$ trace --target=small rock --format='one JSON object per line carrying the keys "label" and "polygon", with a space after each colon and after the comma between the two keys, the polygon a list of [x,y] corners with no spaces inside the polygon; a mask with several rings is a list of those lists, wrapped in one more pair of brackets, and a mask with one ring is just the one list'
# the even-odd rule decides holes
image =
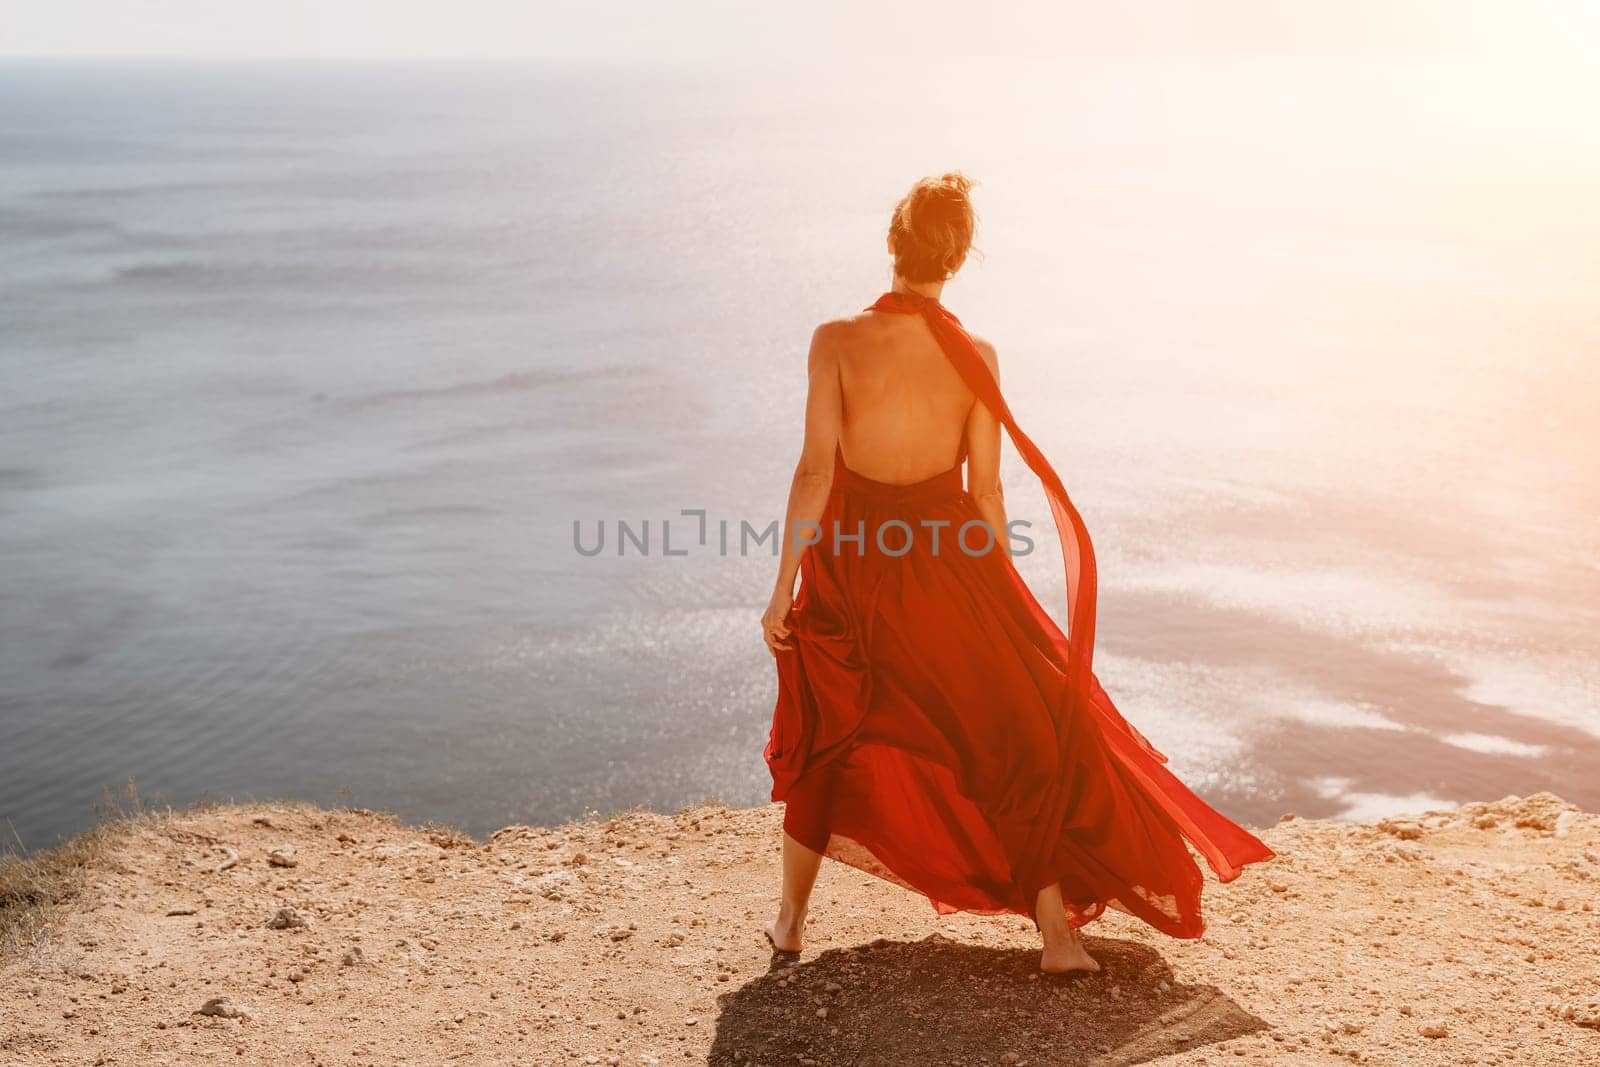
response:
{"label": "small rock", "polygon": [[295,854],[297,849],[292,845],[284,845],[269,852],[268,861],[270,866],[285,868],[291,868],[299,865]]}
{"label": "small rock", "polygon": [[310,921],[292,908],[282,906],[267,923],[269,929],[300,929],[309,927]]}
{"label": "small rock", "polygon": [[208,1000],[193,1014],[230,1019],[247,1019],[251,1017],[249,1009],[242,1005],[236,1005],[228,997],[216,997]]}
{"label": "small rock", "polygon": [[369,961],[360,946],[354,946],[343,954],[341,961],[342,966],[349,967],[366,965]]}
{"label": "small rock", "polygon": [[1442,1020],[1421,1025],[1419,1032],[1422,1036],[1432,1039],[1441,1039],[1447,1037],[1449,1032],[1447,1022]]}

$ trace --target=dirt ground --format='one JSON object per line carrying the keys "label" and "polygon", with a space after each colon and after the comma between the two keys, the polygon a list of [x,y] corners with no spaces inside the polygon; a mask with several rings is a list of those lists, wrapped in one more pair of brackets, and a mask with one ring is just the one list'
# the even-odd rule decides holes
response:
{"label": "dirt ground", "polygon": [[807,1065],[1326,1064],[1330,1063],[1600,1066],[1600,820],[1545,794],[1364,825],[1286,819],[1264,835],[1281,858],[1207,891],[1208,935],[1196,942],[1173,942],[1114,912],[1085,930],[1105,972],[1092,978],[1040,979],[1032,924],[1019,917],[936,916],[925,899],[837,864],[824,865],[801,957],[774,957],[760,930],[775,909],[780,809],[689,808],[673,816],[637,813],[556,828],[507,827],[482,844],[446,831],[408,828],[374,813],[241,805],[138,819],[96,854],[85,889],[0,958],[0,1064],[628,1064]]}

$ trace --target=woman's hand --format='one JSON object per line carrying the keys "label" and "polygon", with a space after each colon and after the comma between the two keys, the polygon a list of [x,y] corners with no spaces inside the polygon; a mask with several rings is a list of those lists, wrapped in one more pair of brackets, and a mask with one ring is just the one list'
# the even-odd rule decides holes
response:
{"label": "woman's hand", "polygon": [[792,608],[793,600],[792,595],[787,595],[781,590],[776,590],[761,619],[761,626],[764,641],[774,657],[781,651],[788,651],[792,648],[787,642],[790,632],[787,620]]}

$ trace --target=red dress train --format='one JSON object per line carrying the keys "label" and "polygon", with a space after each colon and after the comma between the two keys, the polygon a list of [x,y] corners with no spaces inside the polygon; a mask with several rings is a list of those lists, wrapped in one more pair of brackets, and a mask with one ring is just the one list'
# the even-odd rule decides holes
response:
{"label": "red dress train", "polygon": [[980,516],[964,486],[961,465],[915,485],[893,486],[862,477],[838,460],[819,540],[801,559],[802,583],[790,618],[792,651],[777,655],[779,692],[765,755],[788,834],[814,850],[926,895],[938,911],[1011,912],[1033,917],[1037,891],[1058,881],[1073,925],[1082,925],[1114,906],[1177,938],[1200,936],[1202,875],[1184,842],[1194,845],[1223,882],[1238,876],[1242,865],[1274,855],[1261,841],[1205,804],[1167,769],[1164,757],[1120,715],[1091,670],[1096,588],[1093,548],[1081,519],[1047,460],[1016,425],[993,377],[959,320],[934,299],[888,292],[871,310],[922,315],[969,388],[1000,420],[1049,496],[1066,564],[1069,635],[1064,635],[1026,587],[1003,547],[988,546]]}

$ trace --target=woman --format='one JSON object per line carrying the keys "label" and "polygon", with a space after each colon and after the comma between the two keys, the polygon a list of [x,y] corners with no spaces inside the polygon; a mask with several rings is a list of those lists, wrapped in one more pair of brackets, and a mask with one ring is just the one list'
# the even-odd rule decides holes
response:
{"label": "woman", "polygon": [[[976,225],[967,178],[952,173],[918,182],[895,208],[887,237],[895,268],[892,288],[861,315],[821,325],[812,338],[803,450],[791,486],[777,584],[760,625],[778,668],[779,694],[765,757],[773,776],[773,799],[785,802],[782,903],[766,934],[778,951],[798,952],[809,895],[824,854],[927,895],[937,911],[1014,912],[1033,918],[1044,940],[1040,969],[1050,973],[1099,970],[1075,930],[1114,906],[1177,938],[1200,936],[1202,876],[1184,841],[1194,844],[1223,882],[1272,853],[1262,842],[1206,805],[1165,768],[1165,757],[1121,717],[1092,672],[1096,579],[1092,544],[1055,471],[1014,421],[999,389],[996,350],[968,333],[940,302],[943,286],[964,264]],[[1064,635],[1027,589],[1013,565],[999,471],[1002,426],[1047,491],[1066,563],[1068,635]]]}

